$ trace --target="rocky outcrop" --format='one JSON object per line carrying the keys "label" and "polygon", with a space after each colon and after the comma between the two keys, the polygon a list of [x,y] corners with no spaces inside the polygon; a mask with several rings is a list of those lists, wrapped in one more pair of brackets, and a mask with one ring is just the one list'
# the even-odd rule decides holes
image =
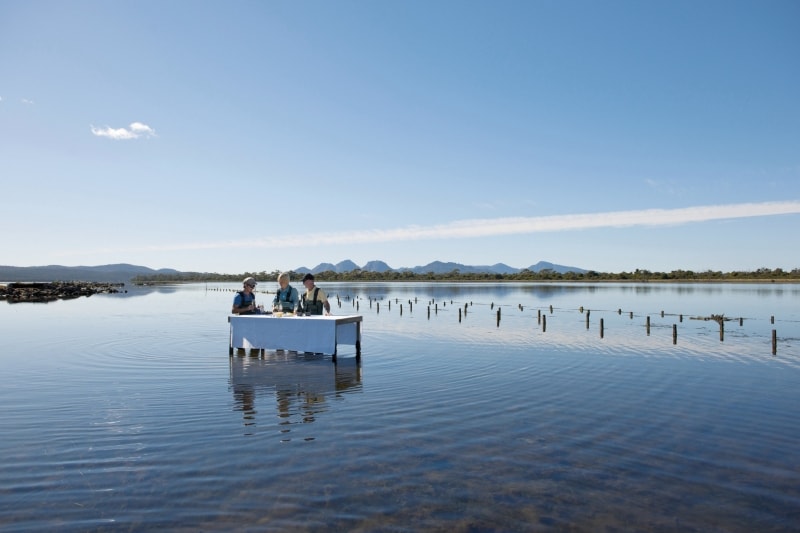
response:
{"label": "rocky outcrop", "polygon": [[5,300],[10,303],[39,302],[45,302],[59,300],[73,299],[100,293],[118,293],[124,284],[119,283],[115,284],[109,283],[83,282],[70,281],[68,282],[18,282],[0,286],[0,300]]}

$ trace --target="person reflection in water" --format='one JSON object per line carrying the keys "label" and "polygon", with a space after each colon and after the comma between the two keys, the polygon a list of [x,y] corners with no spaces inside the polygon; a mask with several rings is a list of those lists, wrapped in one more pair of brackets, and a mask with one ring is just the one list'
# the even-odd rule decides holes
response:
{"label": "person reflection in water", "polygon": [[[278,428],[282,442],[295,438],[313,441],[312,428],[301,428],[298,424],[310,424],[319,420],[323,415],[334,407],[331,400],[345,391],[362,391],[360,365],[352,358],[335,365],[325,364],[324,358],[295,355],[270,355],[265,358],[235,357],[230,360],[230,382],[234,403],[234,412],[240,412],[246,435],[255,434],[259,425],[269,433]],[[274,398],[274,412],[269,408],[270,398]],[[266,405],[258,406],[259,401],[266,401]]]}
{"label": "person reflection in water", "polygon": [[234,400],[237,408],[243,412],[243,422],[245,427],[255,425],[255,417],[256,413],[255,406],[255,400],[256,394],[254,389],[252,386],[242,385],[234,386]]}

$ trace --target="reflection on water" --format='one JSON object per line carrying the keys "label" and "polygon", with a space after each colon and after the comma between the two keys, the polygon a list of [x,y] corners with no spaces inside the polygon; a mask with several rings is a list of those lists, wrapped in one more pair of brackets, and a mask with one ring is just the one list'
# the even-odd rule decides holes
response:
{"label": "reflection on water", "polygon": [[[794,531],[800,519],[800,305],[799,285],[441,284],[324,284],[338,314],[363,314],[361,364],[346,344],[336,359],[276,351],[228,356],[228,313],[237,283],[216,286],[197,284],[140,292],[137,297],[108,295],[38,306],[0,306],[0,529],[11,532],[132,530],[223,531],[247,529],[281,531]],[[699,319],[713,314],[744,318],[726,322],[722,339],[717,322]],[[771,354],[771,331],[777,330],[778,354]]]}
{"label": "reflection on water", "polygon": [[[269,410],[270,400],[276,410],[284,441],[291,440],[290,433],[294,424],[310,424],[330,408],[330,397],[343,392],[353,392],[361,389],[361,363],[354,358],[345,358],[334,364],[322,355],[306,354],[289,351],[254,350],[249,355],[240,350],[238,355],[230,357],[230,382],[236,409],[242,411],[244,424],[249,430],[245,434],[252,435],[259,418],[269,426],[275,414]],[[259,416],[256,408],[257,397],[264,410]],[[314,440],[313,436],[305,436],[304,440]]]}

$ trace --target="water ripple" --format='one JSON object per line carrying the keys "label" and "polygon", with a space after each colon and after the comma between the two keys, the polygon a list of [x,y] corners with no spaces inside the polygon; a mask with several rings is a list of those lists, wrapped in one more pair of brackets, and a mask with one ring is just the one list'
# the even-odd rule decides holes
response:
{"label": "water ripple", "polygon": [[[439,286],[428,288],[443,306],[429,317],[424,306],[381,305],[380,313],[361,302],[364,317],[361,362],[356,361],[353,347],[342,347],[336,364],[329,358],[279,351],[229,356],[224,315],[233,293],[202,291],[198,286],[128,298],[102,298],[62,305],[0,309],[4,331],[3,372],[0,376],[0,498],[0,518],[4,531],[74,530],[237,530],[248,524],[260,530],[410,530],[558,530],[742,530],[756,524],[763,530],[792,530],[800,507],[797,407],[798,334],[788,309],[774,325],[755,311],[742,322],[726,322],[722,340],[717,323],[660,312],[660,301],[594,302],[587,329],[585,301],[603,292],[608,300],[625,300],[626,291],[531,291],[507,286],[457,287],[451,305]],[[415,284],[395,289],[407,299],[423,295]],[[686,306],[716,307],[703,292]],[[778,327],[778,354],[771,355],[771,330]],[[564,297],[550,313],[548,299]],[[632,314],[616,312],[616,306],[640,310]],[[536,311],[546,316],[546,332]]]}

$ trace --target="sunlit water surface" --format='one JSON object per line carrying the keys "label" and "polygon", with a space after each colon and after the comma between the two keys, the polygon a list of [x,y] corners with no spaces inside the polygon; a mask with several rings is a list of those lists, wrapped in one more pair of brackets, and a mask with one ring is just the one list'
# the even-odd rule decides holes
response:
{"label": "sunlit water surface", "polygon": [[[127,293],[42,304],[0,304],[0,530],[9,531],[173,530],[540,531],[793,531],[800,526],[800,285],[647,285],[409,284],[322,284],[334,300],[334,314],[363,314],[362,359],[358,363],[353,346],[339,346],[339,358],[273,351],[228,355],[228,315],[236,284],[199,284],[152,289],[128,287]],[[710,314],[726,315],[723,332]]]}

